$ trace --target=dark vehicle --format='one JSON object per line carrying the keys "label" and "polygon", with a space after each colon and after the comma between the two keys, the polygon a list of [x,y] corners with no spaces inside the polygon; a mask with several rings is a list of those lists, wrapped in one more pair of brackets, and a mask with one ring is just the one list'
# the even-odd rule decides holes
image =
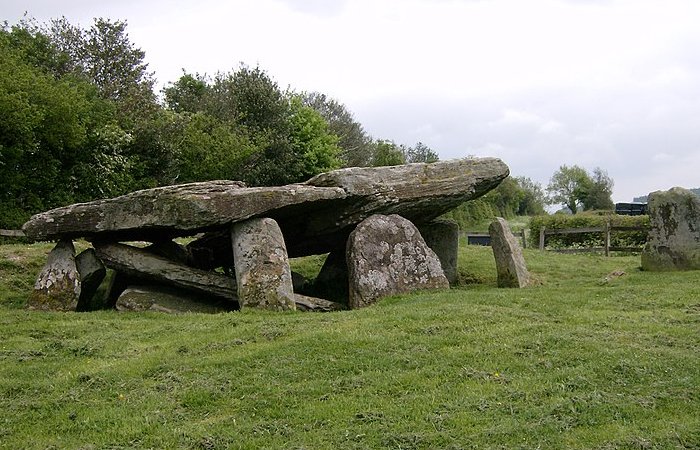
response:
{"label": "dark vehicle", "polygon": [[647,215],[647,203],[635,202],[630,203],[616,203],[615,208],[615,213],[619,215],[628,215],[632,216],[641,215]]}

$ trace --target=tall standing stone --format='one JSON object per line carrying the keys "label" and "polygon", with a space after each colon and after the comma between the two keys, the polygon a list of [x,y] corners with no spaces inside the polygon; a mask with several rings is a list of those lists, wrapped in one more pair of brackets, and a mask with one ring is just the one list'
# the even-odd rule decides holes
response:
{"label": "tall standing stone", "polygon": [[398,215],[373,215],[362,222],[350,235],[347,245],[347,262],[349,274],[349,307],[356,308],[367,306],[375,302],[378,298],[421,289],[443,289],[449,287],[449,283],[444,274],[437,256],[426,244],[417,228],[408,220]]}
{"label": "tall standing stone", "polygon": [[659,191],[649,194],[648,201],[648,209],[651,227],[647,243],[641,257],[642,269],[652,271],[687,270],[700,269],[700,197],[688,190],[676,186],[668,191]]}
{"label": "tall standing stone", "polygon": [[439,259],[444,273],[450,284],[453,285],[457,282],[457,269],[459,234],[459,226],[455,221],[437,219],[433,221],[419,226],[419,230],[427,245],[435,252]]}
{"label": "tall standing stone", "polygon": [[29,298],[28,305],[30,309],[54,311],[76,311],[81,290],[80,276],[75,263],[75,250],[73,244],[70,240],[61,240],[49,254],[47,262],[38,276],[34,289]]}
{"label": "tall standing stone", "polygon": [[276,310],[292,310],[296,309],[294,298],[292,279],[288,258],[283,236],[276,221],[269,218],[258,218],[235,224],[232,229],[232,241],[237,288],[240,306]]}
{"label": "tall standing stone", "polygon": [[517,240],[511,231],[506,221],[502,218],[498,218],[489,225],[489,232],[497,270],[497,281],[498,287],[513,288],[521,288],[527,286],[529,279],[529,274],[526,267],[522,252]]}

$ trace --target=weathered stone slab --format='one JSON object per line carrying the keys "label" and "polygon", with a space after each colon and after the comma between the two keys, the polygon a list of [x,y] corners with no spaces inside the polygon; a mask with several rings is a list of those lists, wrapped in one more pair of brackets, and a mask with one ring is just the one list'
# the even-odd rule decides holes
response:
{"label": "weathered stone slab", "polygon": [[[468,158],[428,164],[421,163],[387,167],[341,169],[316,176],[305,183],[278,187],[244,188],[240,182],[220,181],[172,186],[135,192],[121,197],[59,208],[33,216],[23,227],[28,238],[36,240],[78,236],[113,241],[138,240],[155,241],[176,236],[193,235],[199,232],[229,230],[230,224],[257,217],[268,217],[277,221],[284,235],[289,256],[326,253],[343,245],[356,225],[373,214],[399,214],[417,223],[428,222],[465,201],[479,197],[498,185],[509,173],[508,167],[498,158]],[[220,248],[218,241],[229,239],[224,235],[198,248]],[[215,260],[221,255],[211,254]]]}
{"label": "weathered stone slab", "polygon": [[427,245],[435,252],[439,259],[444,273],[450,284],[453,285],[457,282],[457,271],[459,236],[459,227],[457,223],[451,220],[437,219],[419,226],[419,230]]}
{"label": "weathered stone slab", "polygon": [[252,307],[275,310],[296,310],[291,272],[283,236],[277,224],[273,219],[261,218],[238,223],[232,227],[232,241],[238,296],[241,307]]}
{"label": "weathered stone slab", "polygon": [[301,311],[320,312],[328,312],[346,309],[344,305],[342,304],[327,300],[298,294],[294,294],[294,299],[297,309]]}
{"label": "weathered stone slab", "polygon": [[106,275],[106,269],[102,262],[97,257],[94,249],[90,248],[80,253],[75,259],[76,267],[80,275],[81,283],[81,291],[77,307],[78,311],[87,311],[97,309],[102,306],[93,304],[93,298],[96,292]]}
{"label": "weathered stone slab", "polygon": [[489,225],[489,234],[496,264],[497,274],[497,281],[498,287],[511,288],[521,288],[526,286],[529,281],[529,273],[527,270],[521,249],[516,238],[512,233],[507,222],[502,218],[498,218]]}
{"label": "weathered stone slab", "polygon": [[425,243],[418,230],[410,221],[398,215],[373,215],[362,222],[350,235],[347,246],[347,263],[349,274],[349,304],[351,308],[366,307],[382,297],[424,289],[444,289],[450,286],[442,270],[438,257]]}
{"label": "weathered stone slab", "polygon": [[63,236],[100,237],[106,240],[136,240],[157,241],[176,236],[193,235],[199,232],[264,214],[268,212],[289,209],[294,210],[293,206],[303,204],[309,211],[329,200],[345,198],[346,194],[341,188],[320,188],[298,184],[278,187],[258,187],[246,188],[243,183],[235,181],[212,181],[163,187],[135,192],[116,198],[72,205],[34,215],[22,228],[31,240],[48,240]]}
{"label": "weathered stone slab", "polygon": [[233,311],[237,309],[235,303],[227,301],[214,297],[207,297],[190,293],[184,295],[176,290],[158,286],[129,286],[119,297],[116,303],[116,309],[120,311],[132,311],[136,312],[151,311],[156,311],[174,314],[179,313],[217,313]]}
{"label": "weathered stone slab", "polygon": [[648,201],[648,209],[651,227],[647,243],[641,257],[642,269],[652,271],[689,270],[695,270],[700,269],[700,198],[692,192],[676,186],[668,191],[659,191],[649,194]]}
{"label": "weathered stone slab", "polygon": [[189,267],[150,253],[146,250],[122,244],[102,243],[95,243],[95,249],[97,255],[107,267],[132,277],[159,282],[195,292],[218,297],[232,302],[236,301],[236,288],[234,279],[218,273],[205,271]]}
{"label": "weathered stone slab", "polygon": [[61,240],[49,254],[45,265],[38,276],[33,290],[28,299],[28,305],[30,309],[53,311],[76,311],[81,291],[80,275],[75,265],[75,250],[72,242],[68,240]]}

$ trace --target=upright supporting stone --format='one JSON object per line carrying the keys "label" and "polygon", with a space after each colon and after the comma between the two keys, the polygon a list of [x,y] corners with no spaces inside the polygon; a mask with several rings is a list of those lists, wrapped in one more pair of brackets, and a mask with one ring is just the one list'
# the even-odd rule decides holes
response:
{"label": "upright supporting stone", "polygon": [[241,307],[254,307],[275,310],[296,310],[295,305],[291,272],[289,265],[287,252],[282,233],[276,221],[269,218],[257,218],[237,223],[232,228],[232,243],[239,301]]}
{"label": "upright supporting stone", "polygon": [[666,191],[659,191],[651,193],[648,198],[648,209],[651,227],[647,243],[641,257],[642,269],[652,271],[689,270],[695,270],[700,269],[700,197],[685,189],[676,187]]}
{"label": "upright supporting stone", "polygon": [[440,289],[449,288],[449,283],[444,274],[437,256],[426,244],[417,228],[408,220],[398,215],[373,215],[361,223],[350,235],[347,245],[347,263],[349,271],[349,305],[352,309],[367,306],[382,297],[423,289]]}
{"label": "upright supporting stone", "polygon": [[499,287],[514,288],[521,288],[526,286],[529,280],[529,276],[522,253],[522,251],[515,237],[512,233],[506,221],[502,218],[497,218],[489,227],[489,232],[497,270],[497,283]]}
{"label": "upright supporting stone", "polygon": [[75,250],[71,240],[61,240],[49,254],[47,262],[37,278],[34,289],[29,298],[28,305],[30,309],[54,311],[76,311],[81,291],[80,277],[75,262]]}
{"label": "upright supporting stone", "polygon": [[94,249],[90,248],[79,254],[75,259],[75,263],[81,279],[81,291],[77,307],[81,311],[90,311],[104,308],[103,301],[93,302],[93,298],[98,288],[106,276],[106,269],[102,261],[97,258]]}
{"label": "upright supporting stone", "polygon": [[423,225],[419,227],[420,232],[426,243],[436,254],[440,261],[444,274],[451,285],[455,284],[457,280],[457,266],[459,235],[459,227],[456,222],[449,220],[444,220],[438,219]]}

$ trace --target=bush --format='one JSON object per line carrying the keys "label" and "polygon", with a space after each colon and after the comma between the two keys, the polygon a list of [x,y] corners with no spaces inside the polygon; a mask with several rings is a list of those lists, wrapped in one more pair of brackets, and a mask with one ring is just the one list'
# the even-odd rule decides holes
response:
{"label": "bush", "polygon": [[[649,225],[649,217],[645,215],[641,216],[626,216],[618,215],[607,212],[587,212],[574,215],[561,214],[534,216],[530,221],[530,242],[533,247],[539,246],[539,231],[543,227],[548,230],[558,229],[577,228],[603,227],[608,220],[611,226],[644,227],[646,231],[615,231],[611,233],[611,247],[641,247],[646,243]],[[604,237],[601,232],[547,236],[546,246],[550,248],[563,248],[572,247],[577,248],[600,247],[604,246]]]}

